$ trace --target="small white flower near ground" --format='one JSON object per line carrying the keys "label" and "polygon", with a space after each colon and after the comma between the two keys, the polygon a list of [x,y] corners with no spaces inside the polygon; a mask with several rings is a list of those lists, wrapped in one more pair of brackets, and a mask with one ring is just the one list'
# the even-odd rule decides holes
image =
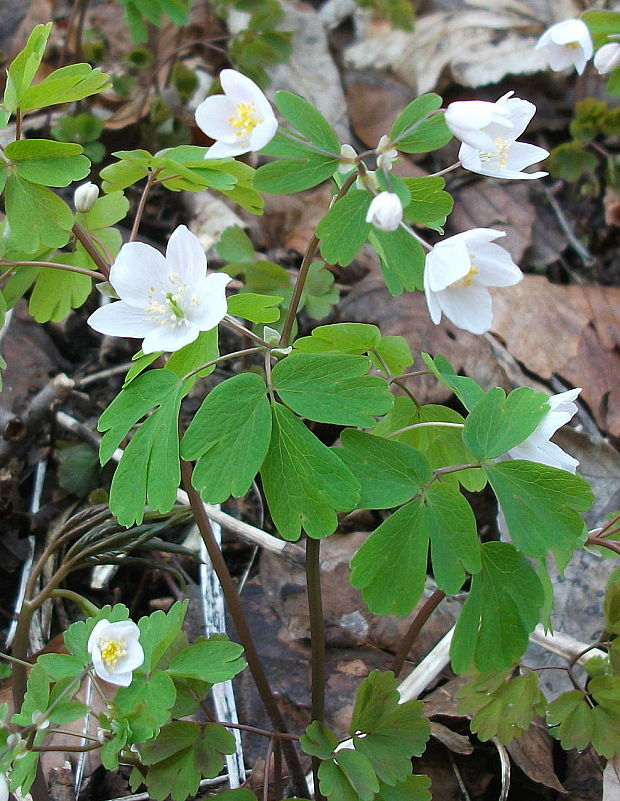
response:
{"label": "small white flower near ground", "polygon": [[539,39],[534,49],[544,49],[550,68],[555,71],[560,71],[574,66],[580,76],[583,72],[587,62],[593,55],[593,42],[587,25],[580,19],[572,18],[557,23],[550,27]]}
{"label": "small white flower near ground", "polygon": [[402,220],[403,210],[402,204],[398,196],[394,193],[384,191],[373,198],[366,215],[366,222],[370,223],[379,230],[389,232],[396,230],[399,226]]}
{"label": "small white flower near ground", "polygon": [[140,631],[137,625],[132,621],[127,620],[112,623],[105,619],[96,624],[88,640],[87,649],[92,658],[95,674],[102,679],[112,684],[120,686],[130,686],[132,679],[133,671],[140,667],[144,660],[144,653],[139,640]]}

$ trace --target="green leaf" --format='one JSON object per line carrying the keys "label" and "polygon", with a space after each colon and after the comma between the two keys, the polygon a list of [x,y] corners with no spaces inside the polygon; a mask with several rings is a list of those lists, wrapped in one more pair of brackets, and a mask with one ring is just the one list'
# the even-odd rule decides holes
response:
{"label": "green leaf", "polygon": [[421,246],[406,229],[400,227],[391,233],[374,229],[369,233],[369,241],[375,249],[380,257],[382,270],[387,287],[392,295],[400,295],[404,290],[411,291],[418,289],[423,289],[423,282],[425,255]]}
{"label": "green leaf", "polygon": [[429,354],[423,353],[421,355],[427,367],[438,379],[452,390],[468,411],[471,411],[484,395],[484,390],[472,379],[468,377],[458,375],[448,360],[439,354],[434,360]]}
{"label": "green leaf", "polygon": [[11,722],[16,725],[21,726],[28,726],[32,725],[32,713],[47,710],[49,704],[50,688],[52,680],[47,673],[43,666],[34,664],[36,665],[28,672],[27,688],[20,712],[13,715]]}
{"label": "green leaf", "polygon": [[[29,301],[29,311],[36,321],[42,323],[52,320],[56,322],[62,321],[72,308],[79,308],[84,304],[90,294],[92,287],[92,280],[89,276],[63,270],[58,270],[51,268],[43,268],[39,273]],[[70,263],[74,254],[62,254],[54,259],[66,263]]]}
{"label": "green leaf", "polygon": [[381,335],[378,327],[370,324],[354,323],[339,323],[328,325],[318,326],[312,330],[311,335],[297,339],[293,344],[294,351],[310,353],[316,353],[337,352],[351,354],[362,354],[377,348],[381,341]]}
{"label": "green leaf", "polygon": [[379,789],[379,785],[370,761],[362,754],[354,750],[344,749],[336,753],[333,759],[322,762],[318,770],[320,791],[331,801],[373,801],[375,795]]}
{"label": "green leaf", "polygon": [[266,164],[258,168],[255,175],[254,182],[255,189],[261,192],[276,194],[290,194],[314,187],[331,177],[337,169],[339,161],[333,158],[304,150],[295,160],[282,160]]}
{"label": "green leaf", "polygon": [[393,787],[381,784],[378,795],[375,797],[375,801],[431,801],[432,796],[430,791],[431,781],[429,777],[425,775],[411,775],[404,781]]}
{"label": "green leaf", "polygon": [[[103,191],[108,194],[122,190],[144,178],[149,172],[148,166],[152,157],[147,151],[121,151],[111,154],[120,160],[103,168],[100,173]],[[126,155],[133,152],[143,156],[140,158],[130,158]]]}
{"label": "green leaf", "polygon": [[13,163],[16,173],[22,178],[37,184],[41,184],[45,186],[64,187],[87,176],[90,170],[90,162],[82,153],[82,145],[57,142],[43,139],[29,139],[14,141],[7,145],[4,152],[6,157]]}
{"label": "green leaf", "polygon": [[497,736],[501,743],[506,745],[519,736],[529,728],[535,716],[546,712],[546,700],[539,688],[538,677],[534,673],[513,677],[513,667],[500,673],[480,674],[459,689],[457,693],[460,712],[472,715],[471,730],[476,733],[480,740],[485,741]]}
{"label": "green leaf", "polygon": [[347,194],[334,203],[318,225],[316,233],[320,240],[321,255],[329,264],[339,264],[346,266],[351,263],[366,240],[371,227],[370,223],[366,222],[366,215],[372,199],[367,192],[351,188]]}
{"label": "green leaf", "polygon": [[78,497],[86,497],[88,493],[99,485],[99,462],[96,449],[89,443],[77,443],[57,450],[58,472],[58,483],[65,490]]}
{"label": "green leaf", "polygon": [[411,193],[411,202],[404,210],[404,218],[411,222],[428,225],[445,218],[451,213],[454,203],[452,196],[447,192],[443,191],[446,183],[441,176],[430,177],[407,178],[403,180]]}
{"label": "green leaf", "polygon": [[477,573],[481,568],[481,557],[474,516],[467,500],[451,485],[431,484],[424,497],[416,498],[392,514],[369,537],[351,560],[351,583],[362,590],[362,594],[370,609],[377,614],[404,616],[410,613],[423,592],[426,576],[428,546],[430,541],[434,575],[439,586],[449,594],[458,593],[467,573]]}
{"label": "green leaf", "polygon": [[274,524],[285,540],[299,540],[302,525],[308,536],[315,538],[325,537],[334,532],[338,523],[335,511],[350,511],[356,506],[359,496],[359,485],[350,471],[333,452],[319,441],[296,416],[280,404],[274,403],[272,407],[273,423],[272,436],[268,453],[261,470],[264,491]]}
{"label": "green leaf", "polygon": [[582,175],[594,173],[598,165],[598,160],[595,154],[588,151],[580,141],[570,141],[554,147],[545,163],[547,168],[552,176],[570,182],[576,182]]}
{"label": "green leaf", "polygon": [[452,134],[445,123],[443,113],[432,113],[441,107],[443,100],[438,94],[428,93],[417,98],[410,103],[396,119],[389,135],[390,142],[394,142],[398,150],[408,153],[426,153],[444,146],[451,140]]}
{"label": "green leaf", "polygon": [[334,451],[349,468],[361,485],[359,508],[368,509],[386,509],[401,505],[420,492],[423,486],[431,478],[431,469],[423,454],[408,445],[350,429],[346,429],[341,435],[342,448],[335,448]]}
{"label": "green leaf", "polygon": [[338,288],[334,286],[334,276],[322,261],[315,261],[310,265],[299,308],[304,310],[312,319],[317,320],[325,318],[331,312],[331,307],[337,304],[340,298],[340,294]]}
{"label": "green leaf", "polygon": [[484,470],[505,516],[508,529],[516,548],[531,556],[544,556],[552,546],[564,551],[575,547],[584,530],[584,523],[580,514],[590,508],[593,498],[591,489],[584,479],[560,469],[532,462],[515,460],[485,466]]}
{"label": "green leaf", "polygon": [[325,118],[305,99],[295,94],[281,90],[275,93],[274,100],[276,106],[283,116],[302,134],[312,143],[338,156],[340,149],[340,143],[336,134]]}
{"label": "green leaf", "polygon": [[140,640],[144,653],[144,661],[140,668],[140,672],[149,673],[158,666],[159,662],[182,630],[182,624],[185,618],[189,601],[175,602],[167,613],[160,610],[154,612],[148,616],[142,617],[138,623],[140,631]]}
{"label": "green leaf", "polygon": [[405,338],[401,336],[383,336],[378,346],[369,354],[375,367],[385,372],[386,367],[391,375],[395,376],[403,372],[405,368],[409,366],[413,363],[414,359],[409,345]]}
{"label": "green leaf", "polygon": [[[410,398],[401,395],[395,399],[393,408],[375,427],[373,433],[384,437],[389,436],[395,440],[408,444],[423,453],[433,470],[451,465],[472,463],[476,461],[473,455],[462,441],[462,430],[465,420],[458,412],[445,406],[430,404],[417,407]],[[480,491],[486,484],[486,477],[481,469],[471,468],[446,475],[443,480],[448,483],[460,483],[469,491]],[[431,423],[449,423],[451,426],[437,425]]]}
{"label": "green leaf", "polygon": [[357,692],[349,733],[353,736],[355,750],[365,755],[369,760],[379,780],[387,785],[393,785],[405,780],[411,772],[411,757],[422,755],[430,735],[430,723],[423,715],[423,702],[415,700],[399,703],[398,682],[391,671],[383,672],[374,669],[362,683]]}
{"label": "green leaf", "polygon": [[620,634],[620,576],[616,570],[610,577],[606,589],[603,608],[605,620],[605,630],[616,635]]}
{"label": "green leaf", "polygon": [[245,668],[247,663],[242,657],[243,649],[241,645],[230,641],[221,634],[208,639],[200,638],[182,651],[173,659],[168,669],[170,675],[201,680],[213,684],[231,679]]}
{"label": "green leaf", "polygon": [[98,93],[111,86],[109,76],[102,72],[100,68],[92,68],[89,64],[80,63],[66,66],[54,71],[37,84],[28,88],[23,95],[20,104],[22,111],[28,111],[58,104],[77,101]]}
{"label": "green leaf", "polygon": [[262,295],[249,292],[245,292],[234,295],[231,295],[228,299],[228,313],[251,321],[255,323],[271,323],[277,321],[280,317],[280,312],[279,305],[283,299],[282,297],[267,295]]}
{"label": "green leaf", "polygon": [[37,662],[54,682],[69,677],[78,677],[81,673],[84,666],[81,660],[68,654],[48,653],[38,657]]}
{"label": "green leaf", "polygon": [[131,683],[128,687],[120,687],[114,698],[115,713],[117,718],[125,718],[129,724],[132,738],[135,742],[143,742],[151,740],[159,734],[161,727],[169,722],[171,715],[171,711],[176,699],[176,688],[170,676],[162,670],[156,670],[147,677],[139,673],[134,673]]}
{"label": "green leaf", "polygon": [[263,379],[255,373],[242,373],[223,382],[212,390],[202,404],[184,435],[181,446],[181,457],[187,461],[199,458],[192,476],[192,482],[204,500],[210,503],[221,503],[231,496],[242,497],[247,492],[267,453],[271,435],[271,413]]}
{"label": "green leaf", "polygon": [[272,385],[286,404],[299,415],[320,422],[367,427],[375,425],[375,417],[386,413],[394,403],[387,381],[379,377],[366,375],[371,364],[369,359],[358,355],[293,353],[275,365],[272,374]]}
{"label": "green leaf", "polygon": [[220,257],[224,260],[230,262],[237,262],[250,264],[255,261],[255,253],[253,245],[250,239],[243,229],[237,225],[227,227],[222,233],[220,240],[216,245],[216,249]]}
{"label": "green leaf", "polygon": [[76,219],[79,224],[88,231],[95,232],[116,224],[125,218],[129,209],[129,201],[120,190],[103,196],[99,197],[91,208],[87,213],[76,213]]}
{"label": "green leaf", "polygon": [[300,744],[304,752],[309,755],[318,757],[321,759],[328,759],[338,744],[338,739],[331,729],[329,729],[324,723],[315,720],[309,724],[304,735],[300,739]]}
{"label": "green leaf", "polygon": [[411,31],[413,27],[415,12],[413,5],[409,0],[357,0],[358,5],[362,8],[367,8],[372,9],[374,16],[380,19],[389,21],[394,28]]}
{"label": "green leaf", "polygon": [[460,674],[467,672],[473,663],[478,671],[485,672],[505,670],[521,657],[527,647],[529,634],[539,621],[539,611],[544,601],[544,593],[539,578],[524,556],[518,553],[511,544],[499,542],[488,542],[481,545],[482,570],[472,577],[470,591],[457,622],[451,648],[451,658],[453,670]]}
{"label": "green leaf", "polygon": [[43,58],[48,38],[52,28],[52,22],[36,25],[30,34],[24,47],[15,58],[7,70],[7,77],[3,103],[4,108],[9,112],[13,112],[20,106],[24,94],[34,78]]}
{"label": "green leaf", "polygon": [[549,411],[548,396],[542,392],[537,392],[528,387],[521,387],[514,390],[506,397],[505,391],[498,386],[490,389],[468,415],[463,432],[463,441],[477,459],[482,460],[495,458],[504,454],[510,449],[523,442],[535,429]]}
{"label": "green leaf", "polygon": [[588,27],[596,49],[606,42],[610,36],[617,35],[620,31],[620,14],[613,11],[607,11],[589,10],[582,14],[581,17]]}
{"label": "green leaf", "polygon": [[14,246],[25,253],[33,253],[43,247],[61,248],[68,242],[73,222],[73,215],[65,202],[48,188],[28,181],[16,174],[11,174],[7,181],[5,195],[5,208],[10,227]]}
{"label": "green leaf", "polygon": [[120,524],[128,526],[143,521],[145,503],[163,513],[169,512],[176,501],[176,493],[180,480],[178,429],[178,416],[181,400],[190,388],[191,381],[180,382],[169,370],[153,370],[142,375],[122,390],[102,415],[97,429],[105,432],[100,445],[100,460],[104,465],[133,425],[156,406],[155,411],[142,424],[127,446],[114,474],[110,494],[110,508]]}

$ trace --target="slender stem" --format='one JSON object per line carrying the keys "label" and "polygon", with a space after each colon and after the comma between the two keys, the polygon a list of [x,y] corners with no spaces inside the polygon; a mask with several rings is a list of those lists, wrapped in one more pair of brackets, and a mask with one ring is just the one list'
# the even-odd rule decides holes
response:
{"label": "slender stem", "polygon": [[[308,245],[301,264],[288,311],[285,320],[280,340],[280,345],[285,347],[288,345],[291,332],[312,261],[319,245],[319,238],[314,234]],[[353,172],[345,181],[334,199],[335,202],[344,196],[357,177],[357,172]]]}
{"label": "slender stem", "polygon": [[251,339],[266,348],[273,348],[277,346],[271,344],[244,326],[240,324],[233,318],[229,315],[226,315],[222,321],[223,325]]}
{"label": "slender stem", "polygon": [[87,232],[75,221],[72,228],[72,233],[83,246],[103,275],[105,280],[109,277],[110,267],[95,245]]}
{"label": "slender stem", "polygon": [[302,145],[307,149],[325,156],[335,159],[339,159],[340,155],[319,147],[301,136],[296,136],[293,132],[280,128],[278,132],[280,136]]}
{"label": "slender stem", "polygon": [[466,463],[464,464],[449,466],[438,468],[433,471],[433,476],[430,483],[435,480],[439,479],[442,476],[467,469],[478,468],[482,467],[480,463]]}
{"label": "slender stem", "polygon": [[431,174],[426,177],[438,177],[448,173],[456,169],[461,166],[460,160],[455,163],[437,172]]}
{"label": "slender stem", "polygon": [[272,731],[249,725],[244,724],[219,721],[212,721],[228,728],[236,729],[261,736],[277,739],[283,739],[295,741],[299,740],[300,736],[286,732]]}
{"label": "slender stem", "polygon": [[430,595],[411,623],[407,632],[401,642],[392,662],[390,669],[394,672],[395,676],[398,677],[403,668],[408,655],[417,637],[432,613],[445,597],[445,592],[439,589]]}
{"label": "slender stem", "polygon": [[83,613],[90,617],[95,617],[99,613],[100,609],[86,598],[78,593],[67,589],[56,589],[51,592],[52,597],[64,598],[65,599],[73,602],[81,609]]}
{"label": "slender stem", "polygon": [[620,542],[613,540],[601,539],[597,537],[590,537],[586,540],[586,544],[591,545],[596,545],[601,546],[620,554]]}
{"label": "slender stem", "polygon": [[[213,534],[210,522],[201,499],[191,482],[191,464],[181,459],[181,469],[183,486],[188,495],[193,514],[220,583],[239,638],[244,648],[246,658],[262,701],[274,728],[278,731],[286,732],[287,728],[266,676],[235,586],[223,556]],[[301,797],[307,796],[307,785],[298,755],[292,743],[283,739],[283,753],[290,771],[295,793]]]}
{"label": "slender stem", "polygon": [[405,230],[411,236],[426,250],[430,252],[433,248],[426,240],[415,232],[409,225],[402,221],[399,226],[399,227]]}
{"label": "slender stem", "polygon": [[8,662],[20,665],[30,670],[34,665],[31,663],[8,654],[0,653],[0,659],[8,661]]}
{"label": "slender stem", "polygon": [[408,387],[399,381],[398,378],[393,378],[387,363],[381,354],[378,351],[374,350],[372,352],[379,361],[382,367],[383,372],[385,373],[388,379],[388,384],[394,383],[407,395],[417,408],[420,408],[420,405],[415,397]]}
{"label": "slender stem", "polygon": [[279,740],[276,740],[274,746],[274,778],[273,782],[274,792],[274,798],[278,799],[283,798],[282,775],[282,757],[281,746]]}
{"label": "slender stem", "polygon": [[420,428],[431,427],[435,427],[464,428],[464,424],[439,421],[428,421],[409,425],[388,434],[384,437],[389,438],[394,437],[406,432]]}
{"label": "slender stem", "polygon": [[72,272],[88,276],[98,281],[105,280],[105,276],[101,273],[72,265],[43,261],[15,261],[1,260],[0,263],[2,266],[19,267],[38,267],[54,269]]}
{"label": "slender stem", "polygon": [[399,141],[406,137],[430,118],[438,113],[443,112],[444,108],[439,108],[427,113],[420,119],[405,129],[396,137],[385,145],[386,148],[390,148],[396,146]]}
{"label": "slender stem", "polygon": [[222,355],[207,362],[194,369],[183,376],[183,381],[209,367],[231,359],[262,352],[265,349],[262,347],[252,347]]}
{"label": "slender stem", "polygon": [[87,752],[99,749],[103,747],[102,743],[98,742],[90,745],[84,746],[59,745],[53,746],[32,746],[27,750],[35,752],[56,752],[63,751],[61,752],[80,753]]}
{"label": "slender stem", "polygon": [[22,135],[23,113],[19,107],[16,111],[16,118],[15,122],[16,130],[15,137],[16,135],[16,140],[20,140]]}
{"label": "slender stem", "polygon": [[[311,644],[311,721],[324,722],[325,690],[325,637],[320,574],[320,541],[307,536],[306,543],[306,582],[310,622]],[[324,797],[319,790],[318,770],[322,761],[317,757],[312,757],[312,769],[314,781],[315,797],[316,801],[323,801]]]}
{"label": "slender stem", "polygon": [[149,172],[138,206],[132,228],[129,240],[131,242],[135,241],[137,237],[139,228],[145,207],[146,201],[150,192],[153,182],[156,177],[155,172]]}
{"label": "slender stem", "polygon": [[83,33],[85,18],[89,3],[89,0],[80,0],[80,5],[76,28],[76,41],[75,58],[77,62],[81,62],[82,58]]}
{"label": "slender stem", "polygon": [[389,380],[390,383],[407,378],[417,377],[425,375],[432,375],[432,372],[429,370],[419,370],[405,373],[391,377]]}
{"label": "slender stem", "polygon": [[618,521],[620,521],[620,512],[617,512],[597,533],[597,537],[607,537],[612,533],[616,530],[613,528]]}

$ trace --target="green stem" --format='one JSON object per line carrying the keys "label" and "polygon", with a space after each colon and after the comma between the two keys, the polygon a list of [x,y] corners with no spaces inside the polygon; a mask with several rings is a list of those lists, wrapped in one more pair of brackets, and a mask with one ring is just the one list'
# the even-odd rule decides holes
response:
{"label": "green stem", "polygon": [[409,425],[395,431],[387,434],[386,438],[394,437],[406,432],[420,428],[431,427],[436,427],[463,428],[465,424],[439,421],[428,421]]}
{"label": "green stem", "polygon": [[183,376],[183,380],[186,380],[192,376],[197,374],[203,370],[228,360],[248,355],[259,353],[263,351],[264,347],[252,347],[222,355],[207,362],[194,369]]}
{"label": "green stem", "polygon": [[[299,271],[290,304],[284,324],[280,341],[280,346],[285,347],[289,344],[289,340],[294,321],[296,316],[311,264],[320,242],[319,238],[314,234],[306,250]],[[334,199],[335,202],[344,196],[357,177],[357,172],[353,172],[345,181]]]}
{"label": "green stem", "polygon": [[[265,673],[234,583],[220,549],[215,539],[209,518],[206,513],[203,502],[191,483],[191,464],[181,459],[181,470],[183,487],[187,493],[195,520],[220,583],[239,638],[244,648],[244,653],[262,701],[273,726],[277,731],[287,733],[287,727]],[[292,742],[284,739],[281,746],[290,771],[294,792],[301,797],[307,797],[307,785],[298,755]]]}
{"label": "green stem", "polygon": [[400,644],[390,667],[397,678],[402,670],[409,653],[417,637],[432,613],[445,597],[445,592],[438,589],[429,596],[422,607],[413,620]]}
{"label": "green stem", "polygon": [[72,227],[72,232],[75,237],[83,246],[93,261],[97,265],[105,280],[109,279],[110,266],[106,261],[97,248],[88,233],[75,221]]}
{"label": "green stem", "polygon": [[[320,572],[320,541],[307,536],[306,543],[306,582],[310,622],[311,644],[311,721],[324,722],[325,690],[325,639]],[[312,757],[312,768],[316,801],[324,801],[324,796],[320,793],[319,785],[318,770],[322,761],[317,757]]]}
{"label": "green stem", "polygon": [[154,172],[149,172],[146,183],[143,190],[136,213],[129,240],[131,242],[135,241],[137,237],[139,228],[145,207],[146,201],[150,192],[153,182],[157,176]]}
{"label": "green stem", "polygon": [[98,281],[105,280],[105,276],[101,273],[76,266],[44,261],[18,261],[0,260],[0,266],[19,267],[27,267],[29,266],[55,269],[72,272],[88,276]]}
{"label": "green stem", "polygon": [[56,589],[52,591],[51,596],[62,598],[69,600],[76,604],[87,617],[96,617],[100,610],[96,605],[91,602],[86,598],[78,593],[67,589]]}

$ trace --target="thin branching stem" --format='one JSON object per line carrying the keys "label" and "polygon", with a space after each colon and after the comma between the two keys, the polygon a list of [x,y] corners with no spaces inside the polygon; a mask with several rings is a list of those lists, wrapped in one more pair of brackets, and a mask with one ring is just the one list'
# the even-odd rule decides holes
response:
{"label": "thin branching stem", "polygon": [[[325,690],[325,637],[320,574],[320,540],[306,537],[306,582],[310,623],[311,645],[311,721],[324,722]],[[318,771],[321,761],[318,757],[312,757],[312,768],[316,801],[324,801],[324,797],[319,789]]]}
{"label": "thin branching stem", "polygon": [[42,261],[18,261],[0,260],[0,266],[7,266],[11,268],[16,267],[38,267],[66,271],[84,275],[98,281],[102,281],[106,279],[102,273],[72,265],[61,263]]}
{"label": "thin branching stem", "polygon": [[415,616],[399,646],[390,667],[397,678],[403,668],[409,653],[416,639],[432,613],[446,596],[443,590],[437,589],[428,597],[422,607]]}

